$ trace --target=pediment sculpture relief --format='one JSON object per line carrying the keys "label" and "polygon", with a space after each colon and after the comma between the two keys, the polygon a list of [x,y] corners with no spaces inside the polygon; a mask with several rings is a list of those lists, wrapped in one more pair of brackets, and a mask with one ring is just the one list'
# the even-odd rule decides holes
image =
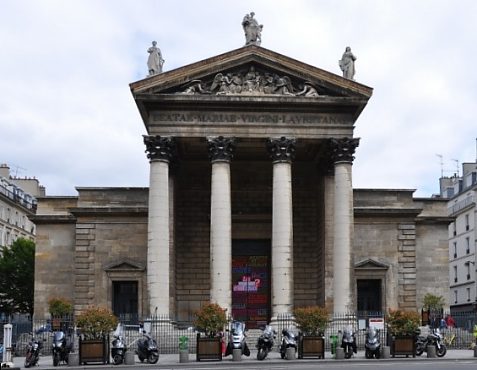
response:
{"label": "pediment sculpture relief", "polygon": [[217,73],[211,82],[205,82],[201,80],[194,80],[188,83],[183,91],[178,92],[182,94],[201,94],[224,95],[284,95],[293,96],[316,97],[320,95],[314,85],[307,81],[297,85],[293,83],[291,77],[270,72],[257,71],[253,65],[248,70],[225,73]]}

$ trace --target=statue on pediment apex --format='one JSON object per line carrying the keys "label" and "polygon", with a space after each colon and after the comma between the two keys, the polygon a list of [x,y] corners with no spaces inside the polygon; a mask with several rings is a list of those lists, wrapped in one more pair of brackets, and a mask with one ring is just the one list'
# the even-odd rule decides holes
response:
{"label": "statue on pediment apex", "polygon": [[243,19],[242,24],[244,30],[246,42],[245,46],[251,44],[259,46],[261,43],[261,32],[263,28],[263,25],[259,25],[257,20],[254,17],[255,13],[251,12],[250,14],[246,14]]}
{"label": "statue on pediment apex", "polygon": [[343,77],[352,80],[354,80],[355,70],[355,60],[357,59],[351,51],[351,47],[347,46],[341,60],[339,60],[339,66],[343,73]]}
{"label": "statue on pediment apex", "polygon": [[148,51],[149,55],[147,63],[149,75],[150,76],[160,73],[162,73],[162,68],[165,61],[162,57],[161,51],[157,46],[156,47],[157,43],[156,41],[152,41],[152,46],[148,48],[147,53]]}

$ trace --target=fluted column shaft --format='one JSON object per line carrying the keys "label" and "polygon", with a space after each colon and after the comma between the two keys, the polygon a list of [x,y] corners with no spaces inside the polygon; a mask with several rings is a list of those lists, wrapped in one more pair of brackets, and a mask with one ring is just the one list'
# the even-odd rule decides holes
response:
{"label": "fluted column shaft", "polygon": [[234,138],[215,137],[213,138],[208,138],[209,156],[212,165],[211,184],[211,205],[210,228],[210,257],[211,285],[210,296],[211,302],[216,303],[231,313],[232,303],[232,231],[231,208],[231,191],[230,162],[233,156],[234,146]]}
{"label": "fluted column shaft", "polygon": [[334,276],[333,281],[334,303],[333,309],[335,314],[354,311],[352,278],[353,274],[352,265],[352,250],[354,223],[353,208],[352,165],[354,151],[359,144],[359,139],[345,139],[332,139],[332,156],[334,163],[335,182],[334,203],[334,231],[333,268]]}
{"label": "fluted column shaft", "polygon": [[282,137],[279,139],[270,139],[267,144],[269,152],[273,162],[272,233],[272,248],[271,252],[272,268],[272,290],[271,304],[272,310],[272,320],[276,320],[278,315],[284,313],[291,313],[293,309],[293,223],[292,196],[292,186],[291,163],[294,157],[295,147],[295,140]]}
{"label": "fluted column shaft", "polygon": [[170,215],[169,172],[169,163],[172,157],[174,149],[174,143],[173,139],[167,137],[153,136],[144,136],[144,140],[150,161],[150,181],[149,192],[148,225],[147,270],[147,288],[149,297],[150,313],[169,317],[170,309],[169,291],[170,287]]}

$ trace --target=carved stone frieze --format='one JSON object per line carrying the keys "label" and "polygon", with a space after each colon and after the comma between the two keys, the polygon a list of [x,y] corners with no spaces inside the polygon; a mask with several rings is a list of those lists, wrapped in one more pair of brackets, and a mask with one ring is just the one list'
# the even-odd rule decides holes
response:
{"label": "carved stone frieze", "polygon": [[144,143],[146,146],[147,157],[151,160],[161,160],[170,162],[173,158],[175,154],[176,150],[175,140],[171,137],[151,136],[143,135]]}
{"label": "carved stone frieze", "polygon": [[277,139],[269,139],[267,142],[267,149],[270,155],[271,159],[275,162],[289,162],[293,160],[295,156],[295,149],[296,139],[292,138],[281,137]]}
{"label": "carved stone frieze", "polygon": [[254,96],[261,95],[283,95],[292,96],[315,97],[319,96],[317,89],[310,81],[294,81],[288,76],[284,75],[280,75],[274,72],[257,70],[252,64],[249,69],[223,73],[217,73],[210,82],[199,80],[190,81],[180,93],[183,94],[200,94],[223,95],[250,95]]}
{"label": "carved stone frieze", "polygon": [[235,148],[235,138],[226,138],[222,136],[217,137],[211,137],[207,139],[208,143],[208,147],[209,159],[212,161],[230,161],[233,157],[234,152]]}
{"label": "carved stone frieze", "polygon": [[331,138],[330,141],[331,155],[333,162],[353,162],[354,158],[353,154],[355,153],[355,149],[359,146],[359,138],[345,138],[339,139]]}

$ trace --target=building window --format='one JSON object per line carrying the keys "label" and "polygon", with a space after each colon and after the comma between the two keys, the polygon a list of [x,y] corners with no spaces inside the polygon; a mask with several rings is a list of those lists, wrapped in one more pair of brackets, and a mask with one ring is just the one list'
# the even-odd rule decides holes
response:
{"label": "building window", "polygon": [[453,267],[454,271],[454,282],[457,282],[458,281],[457,272],[457,266],[455,266]]}
{"label": "building window", "polygon": [[456,222],[454,222],[452,224],[453,230],[453,234],[455,237],[457,233],[456,230]]}
{"label": "building window", "polygon": [[453,252],[454,258],[457,258],[457,241],[455,241],[453,242],[454,254]]}
{"label": "building window", "polygon": [[468,237],[466,237],[466,254],[469,254],[470,252],[470,238]]}
{"label": "building window", "polygon": [[454,303],[457,304],[458,302],[458,291],[456,290],[454,290]]}
{"label": "building window", "polygon": [[467,280],[470,280],[470,262],[468,261],[464,264],[466,264],[467,270]]}
{"label": "building window", "polygon": [[470,298],[470,288],[466,288],[467,294],[467,301],[468,301],[472,300]]}
{"label": "building window", "polygon": [[469,215],[467,214],[465,215],[465,219],[466,231],[470,230],[469,229]]}

